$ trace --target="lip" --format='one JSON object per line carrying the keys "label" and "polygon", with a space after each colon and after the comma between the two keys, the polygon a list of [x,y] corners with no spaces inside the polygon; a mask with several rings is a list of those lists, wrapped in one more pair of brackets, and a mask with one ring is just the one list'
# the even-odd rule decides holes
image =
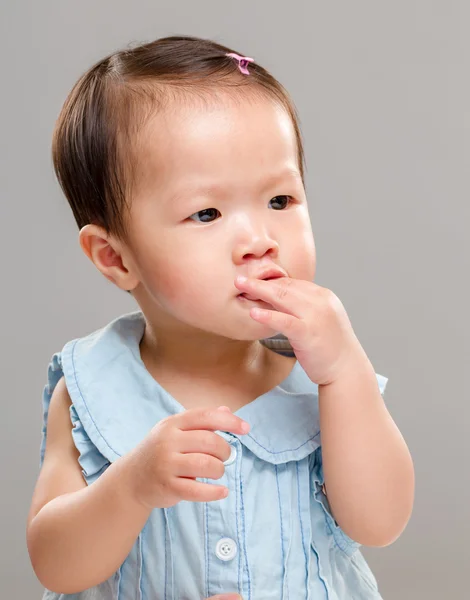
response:
{"label": "lip", "polygon": [[283,277],[288,277],[287,273],[279,267],[270,267],[266,269],[253,276],[253,278],[262,279],[262,280],[278,278]]}
{"label": "lip", "polygon": [[[271,266],[259,272],[255,276],[255,274],[248,276],[251,278],[261,280],[269,280],[288,276],[286,272],[282,268],[275,266]],[[239,300],[247,302],[255,302],[255,303],[267,306],[271,306],[271,305],[262,300],[251,297],[246,297],[248,293],[240,293],[236,296]]]}

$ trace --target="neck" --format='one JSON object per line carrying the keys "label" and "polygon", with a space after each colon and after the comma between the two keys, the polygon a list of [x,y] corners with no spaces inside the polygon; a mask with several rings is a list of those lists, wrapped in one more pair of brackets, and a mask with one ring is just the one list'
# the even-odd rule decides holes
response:
{"label": "neck", "polygon": [[258,373],[266,364],[268,350],[257,340],[253,341],[235,340],[215,335],[208,332],[199,331],[192,333],[185,332],[184,339],[173,332],[157,331],[147,322],[140,346],[141,357],[145,364],[155,370],[167,373],[176,373],[180,376],[217,379],[223,381],[240,378],[240,376]]}

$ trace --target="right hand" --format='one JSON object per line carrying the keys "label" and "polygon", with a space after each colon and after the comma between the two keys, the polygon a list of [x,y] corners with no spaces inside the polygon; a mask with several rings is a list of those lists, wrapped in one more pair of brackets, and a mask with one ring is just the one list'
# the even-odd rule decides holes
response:
{"label": "right hand", "polygon": [[215,409],[202,408],[190,409],[164,419],[155,425],[143,441],[127,455],[132,483],[133,493],[139,502],[148,509],[170,507],[182,500],[204,502],[219,500],[226,497],[228,490],[225,486],[200,482],[196,478],[220,479],[226,471],[223,463],[230,455],[230,445],[214,431],[226,431],[241,435],[245,434],[249,431],[241,428],[245,421],[235,415],[226,406]]}

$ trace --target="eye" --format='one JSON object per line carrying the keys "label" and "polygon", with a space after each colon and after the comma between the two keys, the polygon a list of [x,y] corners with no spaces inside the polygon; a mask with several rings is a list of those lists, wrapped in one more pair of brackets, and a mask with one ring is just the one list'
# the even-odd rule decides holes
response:
{"label": "eye", "polygon": [[[280,195],[275,197],[269,202],[273,202],[279,203],[284,206],[280,209],[287,207],[292,201],[292,197],[287,195]],[[276,208],[275,210],[280,210]]]}
{"label": "eye", "polygon": [[204,217],[208,217],[208,219],[205,219],[199,222],[207,223],[208,222],[212,222],[211,216],[214,216],[214,213],[219,213],[221,212],[214,208],[209,208],[197,212],[190,216],[189,219],[191,219],[195,216],[200,215],[204,218]]}
{"label": "eye", "polygon": [[[198,221],[204,223],[212,222],[216,218],[217,214],[221,214],[219,210],[214,208],[207,208],[209,209],[204,209],[195,213],[188,218],[192,220]],[[283,205],[279,208],[275,208],[275,210],[282,210],[292,203],[292,197],[287,195],[279,195],[270,200],[270,202],[273,202]],[[193,217],[199,217],[200,215],[201,219]]]}

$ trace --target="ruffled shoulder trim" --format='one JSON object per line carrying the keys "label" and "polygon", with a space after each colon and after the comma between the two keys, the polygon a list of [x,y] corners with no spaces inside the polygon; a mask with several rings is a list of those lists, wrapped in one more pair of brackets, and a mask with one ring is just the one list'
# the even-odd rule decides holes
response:
{"label": "ruffled shoulder trim", "polygon": [[44,388],[42,400],[43,414],[42,435],[40,447],[40,469],[43,466],[47,434],[47,423],[50,403],[53,392],[57,384],[63,375],[60,352],[53,355],[53,356],[48,366],[47,379],[47,383]]}
{"label": "ruffled shoulder trim", "polygon": [[[70,407],[70,415],[72,426],[72,436],[75,445],[80,454],[79,461],[84,477],[88,484],[97,479],[110,463],[97,449],[90,439],[80,420],[73,402]],[[47,436],[47,425],[51,398],[55,388],[60,380],[64,375],[62,367],[62,357],[60,352],[54,354],[48,366],[48,373],[47,382],[43,392],[43,416],[42,435],[40,451],[40,468],[43,466]]]}
{"label": "ruffled shoulder trim", "polygon": [[102,473],[110,465],[110,461],[105,458],[97,449],[89,437],[77,413],[75,406],[72,403],[70,410],[71,420],[73,425],[72,436],[76,447],[80,453],[79,462],[82,468],[82,472],[88,484],[93,483]]}

